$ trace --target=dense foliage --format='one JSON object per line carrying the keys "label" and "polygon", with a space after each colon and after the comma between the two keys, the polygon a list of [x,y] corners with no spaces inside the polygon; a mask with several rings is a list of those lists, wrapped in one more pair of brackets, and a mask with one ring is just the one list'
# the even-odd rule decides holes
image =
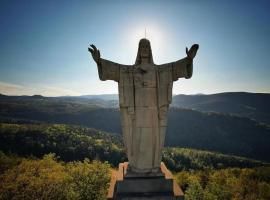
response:
{"label": "dense foliage", "polygon": [[188,171],[182,171],[174,175],[178,183],[184,191],[186,200],[266,200],[270,199],[270,167],[261,167],[259,168],[247,169],[231,168],[219,170]]}
{"label": "dense foliage", "polygon": [[87,159],[82,162],[74,162],[66,163],[58,162],[52,154],[46,155],[41,159],[29,159],[24,158],[19,162],[14,161],[13,164],[10,164],[10,159],[15,159],[0,153],[0,162],[10,166],[0,173],[0,200],[22,200],[20,199],[29,200],[37,199],[42,200],[56,200],[54,199],[71,200],[77,199],[80,200],[98,200],[105,199],[110,178],[110,172],[108,164],[97,161],[91,162]]}
{"label": "dense foliage", "polygon": [[[11,97],[0,95],[0,139],[0,200],[39,199],[45,200],[56,199],[65,200],[86,199],[105,200],[112,167],[117,167],[118,163],[127,160],[120,134],[112,134],[103,131],[121,133],[119,110],[112,108],[117,106],[117,101],[113,99],[107,100],[71,97],[49,98],[40,96],[26,97]],[[197,95],[189,97],[174,97],[174,102],[179,106],[206,111],[215,111],[223,113],[203,112],[186,109],[172,108],[169,113],[166,143],[171,148],[164,148],[162,160],[168,168],[173,171],[177,181],[185,193],[185,200],[270,200],[270,176],[269,155],[270,129],[269,125],[259,123],[244,116],[267,122],[269,118],[269,105],[265,105],[265,100],[270,96],[266,94],[238,94]],[[234,156],[239,155],[262,160],[260,161]],[[190,147],[200,149],[210,150],[213,152],[191,149]],[[189,148],[181,148],[177,146],[187,147]],[[226,155],[216,152],[222,152]]]}
{"label": "dense foliage", "polygon": [[268,163],[263,163],[259,161],[247,159],[246,158],[226,155],[212,152],[191,149],[179,148],[166,148],[163,152],[163,158],[162,158],[166,165],[170,170],[178,172],[184,170],[199,170],[218,169],[222,169],[230,167],[247,168],[251,168],[259,166],[270,166]]}
{"label": "dense foliage", "polygon": [[17,125],[19,124],[6,124],[2,123],[0,126],[0,151],[15,153],[23,156],[32,155],[37,157],[41,157],[46,154],[50,153],[54,153],[65,161],[83,160],[87,158],[91,160],[96,159],[105,160],[115,166],[120,162],[125,161],[125,156],[121,141],[118,135],[115,135],[89,128],[65,125],[34,124]]}
{"label": "dense foliage", "polygon": [[[170,111],[168,121],[168,129],[166,139],[166,144],[169,146],[177,146],[200,149],[222,152],[222,153],[242,156],[260,160],[270,161],[270,155],[264,152],[270,152],[270,126],[258,123],[248,118],[239,117],[234,115],[215,113],[204,113],[202,112],[183,109],[172,108]],[[176,134],[169,134],[174,133]]]}
{"label": "dense foliage", "polygon": [[[269,125],[263,124],[248,118],[229,114],[200,112],[194,110],[173,108],[169,110],[168,121],[168,128],[166,138],[166,146],[176,147],[180,146],[190,148],[202,149],[251,158],[259,160],[270,161],[270,155],[263,152],[270,152],[270,146],[268,145],[270,141],[270,129]],[[112,102],[103,100],[79,98],[51,98],[38,96],[30,97],[16,97],[0,96],[0,121],[12,123],[41,123],[39,122],[53,123],[76,124],[94,128],[105,131],[117,133],[121,134],[120,117],[119,110],[114,108],[109,108]],[[263,106],[267,112],[267,108],[265,101],[254,102],[255,100],[244,101],[244,97],[238,97],[235,101],[244,111],[248,115],[241,116],[248,116],[249,112],[263,112]],[[228,107],[232,101],[220,94],[214,99],[223,102],[225,99]],[[192,98],[189,105],[201,105],[199,100],[192,103]],[[230,107],[236,112],[241,114],[241,109]],[[211,98],[206,98],[205,102],[211,103]],[[244,106],[239,105],[242,101]],[[265,116],[267,120],[266,112],[264,112]]]}
{"label": "dense foliage", "polygon": [[[86,200],[105,200],[110,177],[110,172],[109,165],[95,160],[91,162],[89,160],[70,162],[66,163],[57,161],[53,154],[49,154],[40,159],[18,157],[13,155],[6,155],[0,152],[0,165],[5,166],[0,173],[0,200],[7,200],[11,199],[16,200],[23,199],[28,200],[32,199],[47,200],[52,200],[56,199],[69,200],[77,199]],[[241,168],[212,169],[181,171],[173,175],[185,193],[185,199],[190,200],[268,200],[270,197],[270,167],[258,167],[254,168]]]}
{"label": "dense foliage", "polygon": [[260,122],[264,122],[265,123],[270,124],[270,104],[269,106],[270,98],[270,93],[258,93],[236,92],[224,92],[226,93],[221,93],[205,95],[204,94],[190,95],[184,95],[180,94],[173,97],[172,106],[184,108],[195,109],[201,111],[225,113],[233,114],[254,119]]}
{"label": "dense foliage", "polygon": [[[6,153],[0,152],[0,200],[18,199],[39,199],[43,200],[48,199],[83,199],[100,200],[105,198],[110,177],[110,173],[109,164],[115,167],[119,162],[123,162],[126,159],[121,138],[117,135],[108,133],[85,127],[59,124],[10,124],[2,123],[0,126],[0,149]],[[187,200],[258,200],[268,200],[270,191],[270,168],[268,163],[247,159],[240,157],[225,155],[212,152],[181,148],[165,148],[163,152],[163,160],[169,169],[175,172],[175,176],[182,189],[185,191],[185,196]],[[20,155],[19,157],[9,153],[14,153]]]}
{"label": "dense foliage", "polygon": [[29,96],[0,96],[0,120],[3,122],[13,122],[34,123],[38,122],[57,123],[69,124],[82,125],[107,131],[120,133],[121,129],[120,122],[120,117],[118,109],[112,108],[115,103],[111,103],[111,100],[107,101],[100,99],[92,99],[65,97],[43,97],[38,95],[29,97]]}
{"label": "dense foliage", "polygon": [[[48,124],[33,125],[29,124],[8,124],[2,123],[0,126],[0,150],[7,152],[14,153],[23,156],[28,156],[32,155],[37,157],[41,157],[46,154],[51,153],[55,153],[61,160],[66,161],[83,160],[87,158],[91,160],[98,159],[103,161],[107,161],[113,166],[117,166],[119,162],[123,162],[126,158],[121,138],[117,135],[107,133],[84,127],[59,124],[52,125]],[[228,156],[217,153],[212,153],[205,151],[201,151],[188,149],[174,148],[166,148],[163,152],[163,160],[169,168],[174,171],[178,171],[184,169],[197,169],[214,168],[216,169],[230,167],[252,167],[266,165],[265,163],[248,159],[241,158],[233,156]]]}

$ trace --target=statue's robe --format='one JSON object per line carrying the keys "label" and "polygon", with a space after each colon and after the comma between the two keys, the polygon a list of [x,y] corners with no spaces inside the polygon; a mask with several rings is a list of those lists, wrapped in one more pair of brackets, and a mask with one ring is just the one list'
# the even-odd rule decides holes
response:
{"label": "statue's robe", "polygon": [[167,114],[169,105],[172,100],[172,93],[173,81],[177,81],[180,78],[191,78],[193,69],[192,59],[186,58],[174,62],[161,65],[150,64],[142,66],[143,65],[123,65],[103,59],[101,59],[98,65],[99,77],[102,81],[109,80],[113,80],[118,82],[119,97],[119,101],[121,116],[121,122],[124,142],[130,166],[132,171],[144,173],[158,171],[160,166],[161,158],[161,153],[164,146],[165,135],[167,124]]}

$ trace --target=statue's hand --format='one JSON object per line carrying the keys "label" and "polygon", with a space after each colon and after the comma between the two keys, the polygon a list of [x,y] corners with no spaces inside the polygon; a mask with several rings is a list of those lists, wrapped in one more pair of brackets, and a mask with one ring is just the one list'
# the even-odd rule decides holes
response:
{"label": "statue's hand", "polygon": [[100,57],[100,52],[96,47],[96,46],[92,44],[88,49],[89,52],[91,53],[94,60],[98,65]]}
{"label": "statue's hand", "polygon": [[186,51],[187,57],[193,59],[196,55],[198,48],[199,50],[199,45],[197,44],[193,44],[191,48],[188,50],[187,46],[186,49]]}

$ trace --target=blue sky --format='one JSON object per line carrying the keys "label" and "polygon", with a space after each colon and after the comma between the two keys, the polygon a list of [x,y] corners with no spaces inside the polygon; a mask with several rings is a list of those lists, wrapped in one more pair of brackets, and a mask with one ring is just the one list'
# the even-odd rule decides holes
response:
{"label": "blue sky", "polygon": [[270,50],[270,5],[269,1],[225,1],[213,0],[197,1],[193,0],[189,1],[92,1],[4,1],[0,1],[0,93],[14,95],[27,95],[40,94],[49,96],[117,93],[117,83],[112,81],[103,82],[99,80],[96,66],[87,50],[88,45],[93,43],[100,49],[102,57],[123,64],[134,64],[139,40],[144,37],[144,31],[146,27],[147,37],[151,43],[155,63],[160,64],[177,60],[185,57],[185,46],[189,47],[194,43],[200,44],[200,48],[194,62],[194,73],[192,79],[180,79],[174,83],[173,94],[215,93],[233,91],[262,92],[270,93],[270,68],[269,64]]}

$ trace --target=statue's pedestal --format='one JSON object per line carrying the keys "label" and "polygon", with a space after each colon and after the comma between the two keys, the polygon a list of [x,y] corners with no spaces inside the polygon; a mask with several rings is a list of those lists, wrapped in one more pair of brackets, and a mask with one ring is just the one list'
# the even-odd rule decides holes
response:
{"label": "statue's pedestal", "polygon": [[144,175],[136,174],[131,174],[127,173],[128,162],[118,164],[120,169],[116,172],[113,172],[107,197],[108,200],[168,200],[179,200],[184,199],[184,195],[181,189],[173,179],[171,172],[167,169],[164,163],[161,163],[161,172],[163,173],[153,175],[153,174]]}

